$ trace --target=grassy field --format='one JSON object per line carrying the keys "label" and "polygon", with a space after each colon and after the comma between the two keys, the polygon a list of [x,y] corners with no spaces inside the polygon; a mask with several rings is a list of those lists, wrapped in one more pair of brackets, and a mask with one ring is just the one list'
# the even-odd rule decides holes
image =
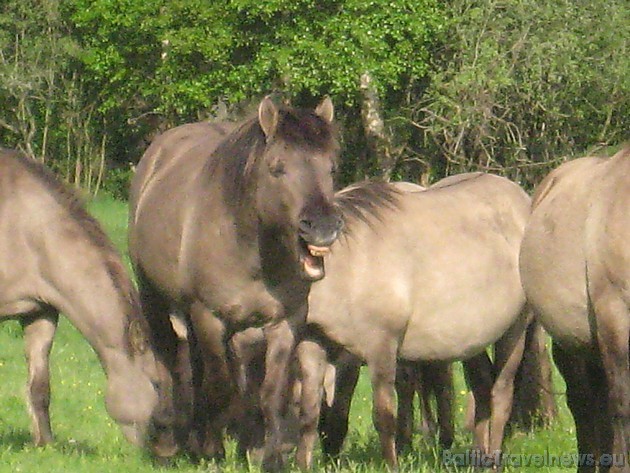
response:
{"label": "grassy field", "polygon": [[[0,325],[0,473],[13,472],[83,473],[173,471],[183,472],[220,471],[228,472],[259,471],[240,462],[235,458],[233,443],[229,443],[228,460],[220,468],[212,464],[195,465],[179,458],[171,468],[155,466],[149,457],[126,442],[117,427],[105,412],[103,399],[104,375],[91,348],[66,321],[62,318],[53,350],[51,367],[52,385],[51,417],[56,440],[54,445],[41,449],[30,445],[29,420],[25,403],[25,383],[26,375],[21,328],[17,322],[10,321]],[[386,470],[380,461],[379,442],[371,421],[371,406],[369,382],[364,372],[353,402],[350,431],[342,456],[337,464],[325,464],[318,455],[317,470],[348,472],[374,472]],[[513,454],[546,454],[558,456],[574,453],[575,447],[573,423],[566,408],[564,396],[559,394],[560,416],[552,428],[529,433],[516,432],[506,441],[506,451]],[[401,458],[400,472],[469,471],[468,468],[447,467],[443,465],[441,452],[436,449],[435,442],[415,436],[413,452]],[[90,203],[90,209],[103,224],[118,247],[125,252],[127,210],[125,204],[102,198]],[[456,411],[458,430],[453,452],[463,452],[471,443],[471,435],[462,430],[465,389],[458,369]],[[571,471],[566,468],[547,466],[520,468],[507,466],[504,471]],[[564,386],[556,374],[555,390],[564,393]]]}

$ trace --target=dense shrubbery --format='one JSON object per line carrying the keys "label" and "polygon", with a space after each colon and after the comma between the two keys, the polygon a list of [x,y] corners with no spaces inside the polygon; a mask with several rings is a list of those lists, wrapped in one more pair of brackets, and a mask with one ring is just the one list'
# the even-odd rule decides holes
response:
{"label": "dense shrubbery", "polygon": [[502,173],[530,185],[549,171],[562,156],[586,152],[596,147],[619,143],[629,138],[630,96],[630,63],[627,46],[630,17],[626,3],[621,1],[589,2],[538,0],[482,1],[458,0],[451,3],[452,22],[449,35],[436,58],[437,68],[431,79],[431,84],[415,113],[433,152],[430,164],[450,173],[473,169],[488,170]]}
{"label": "dense shrubbery", "polygon": [[[151,137],[159,130],[182,122],[237,114],[268,92],[281,91],[296,104],[308,105],[324,94],[332,95],[345,136],[342,180],[349,181],[384,171],[366,137],[367,126],[361,112],[367,105],[374,106],[384,120],[385,148],[394,177],[431,180],[447,173],[478,169],[493,170],[531,185],[558,157],[585,152],[595,146],[619,143],[628,138],[629,63],[627,49],[629,14],[622,0],[597,0],[593,2],[514,0],[457,0],[443,4],[437,1],[339,0],[322,3],[314,0],[290,0],[210,2],[199,0],[43,0],[6,0],[0,7],[0,143],[24,149],[29,154],[46,160],[68,180],[91,190],[102,187],[123,196],[129,163],[137,160]],[[368,73],[374,85],[371,104],[359,86],[360,75]]]}

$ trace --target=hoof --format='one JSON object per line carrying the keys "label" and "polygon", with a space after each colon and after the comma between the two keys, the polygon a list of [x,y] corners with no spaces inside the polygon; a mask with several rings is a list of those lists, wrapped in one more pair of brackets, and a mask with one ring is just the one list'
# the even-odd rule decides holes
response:
{"label": "hoof", "polygon": [[274,452],[274,453],[266,456],[263,460],[262,467],[265,472],[274,473],[281,472],[284,468],[284,460],[283,455],[279,452]]}

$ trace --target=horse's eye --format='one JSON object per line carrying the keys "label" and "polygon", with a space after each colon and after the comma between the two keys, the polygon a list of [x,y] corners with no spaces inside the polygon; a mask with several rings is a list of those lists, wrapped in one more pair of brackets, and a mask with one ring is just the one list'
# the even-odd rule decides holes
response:
{"label": "horse's eye", "polygon": [[283,161],[277,161],[271,165],[270,168],[270,173],[275,177],[279,177],[285,174],[286,173],[285,164]]}

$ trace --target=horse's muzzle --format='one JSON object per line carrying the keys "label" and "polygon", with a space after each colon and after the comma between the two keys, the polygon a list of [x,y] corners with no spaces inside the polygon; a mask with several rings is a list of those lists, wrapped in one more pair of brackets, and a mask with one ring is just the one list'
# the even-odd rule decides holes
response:
{"label": "horse's muzzle", "polygon": [[325,248],[331,246],[338,237],[343,227],[343,221],[341,217],[337,215],[331,215],[324,218],[312,219],[306,218],[302,218],[299,223],[299,232],[300,236],[310,247],[317,248]]}

